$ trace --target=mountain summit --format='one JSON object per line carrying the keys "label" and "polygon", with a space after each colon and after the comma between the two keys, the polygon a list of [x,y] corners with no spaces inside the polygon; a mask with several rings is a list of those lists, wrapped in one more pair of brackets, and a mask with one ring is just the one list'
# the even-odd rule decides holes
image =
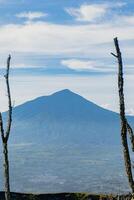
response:
{"label": "mountain summit", "polygon": [[13,125],[11,137],[11,142],[34,142],[38,141],[40,143],[50,142],[55,142],[59,141],[64,144],[64,142],[69,143],[77,142],[78,143],[88,143],[92,142],[99,143],[108,142],[109,144],[113,144],[119,142],[119,118],[118,114],[108,110],[104,109],[67,89],[66,89],[47,96],[45,96],[34,99],[14,108],[13,113]]}
{"label": "mountain summit", "polygon": [[[126,191],[128,187],[124,174],[123,163],[121,155],[120,134],[120,128],[119,115],[115,113],[102,108],[69,90],[62,90],[51,95],[37,98],[14,108],[13,113],[13,124],[10,137],[10,153],[12,173],[11,175],[13,190],[16,191],[26,192],[26,191],[42,193],[75,191],[104,192],[118,192],[119,190]],[[129,122],[134,122],[134,118],[129,116]]]}

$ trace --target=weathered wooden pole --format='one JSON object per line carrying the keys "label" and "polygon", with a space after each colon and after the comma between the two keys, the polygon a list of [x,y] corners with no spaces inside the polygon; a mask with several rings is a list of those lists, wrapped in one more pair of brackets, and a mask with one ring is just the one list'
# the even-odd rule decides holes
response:
{"label": "weathered wooden pole", "polygon": [[10,184],[9,171],[9,167],[8,150],[8,141],[10,133],[12,120],[12,109],[11,98],[9,82],[9,77],[10,63],[11,57],[10,54],[7,60],[7,66],[6,73],[4,77],[5,77],[7,89],[8,103],[8,113],[7,126],[5,131],[3,127],[3,121],[1,112],[0,114],[0,128],[1,136],[3,145],[3,149],[4,165],[3,163],[4,168],[4,172],[5,188],[5,200],[11,200],[10,189]]}
{"label": "weathered wooden pole", "polygon": [[134,147],[133,134],[132,130],[126,119],[125,112],[125,104],[124,95],[124,91],[123,86],[124,88],[123,70],[123,65],[121,52],[119,47],[118,38],[114,38],[114,43],[116,50],[116,55],[112,53],[111,54],[115,57],[117,58],[118,64],[118,84],[119,100],[120,112],[121,130],[121,137],[123,149],[124,160],[125,164],[126,173],[130,187],[132,191],[133,194],[134,192],[134,184],[132,170],[131,161],[128,144],[127,137],[127,131],[130,135],[131,142],[132,144],[132,148]]}

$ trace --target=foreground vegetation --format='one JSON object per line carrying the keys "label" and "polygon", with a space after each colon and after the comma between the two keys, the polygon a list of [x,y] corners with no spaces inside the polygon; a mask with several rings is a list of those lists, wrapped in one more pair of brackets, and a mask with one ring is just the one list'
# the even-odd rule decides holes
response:
{"label": "foreground vegetation", "polygon": [[[11,193],[11,200],[131,200],[132,198],[132,196],[130,194],[126,195],[119,195],[121,196],[115,195],[107,195],[97,194],[99,195],[84,193],[67,193],[51,194],[27,194],[15,193]],[[0,200],[5,200],[5,197],[4,192],[0,192]]]}

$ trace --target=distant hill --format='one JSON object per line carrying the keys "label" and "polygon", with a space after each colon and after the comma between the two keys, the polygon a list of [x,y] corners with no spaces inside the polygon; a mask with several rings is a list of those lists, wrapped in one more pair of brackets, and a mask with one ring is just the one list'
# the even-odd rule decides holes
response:
{"label": "distant hill", "polygon": [[[86,143],[90,144],[91,142],[96,144],[105,143],[114,144],[119,143],[120,139],[119,124],[120,126],[119,118],[118,114],[100,107],[93,103],[78,95],[66,89],[55,93],[49,96],[44,96],[25,103],[21,105],[14,108],[13,113],[13,125],[11,139],[12,142],[35,142],[44,143],[49,141],[52,142],[71,143],[75,142],[82,143]],[[132,122],[134,121],[133,117],[130,117]]]}
{"label": "distant hill", "polygon": [[[121,149],[120,138],[120,123],[118,114],[100,107],[95,104],[76,94],[71,91],[66,89],[55,93],[49,96],[43,96],[18,106],[13,109],[13,124],[10,137],[10,153],[11,183],[12,191],[17,192],[50,193],[59,192],[77,192],[106,193],[113,193],[128,192],[129,190],[124,168]],[[134,117],[128,117],[129,122],[134,126]],[[0,177],[3,177],[2,172],[2,168],[0,168]],[[2,187],[2,181],[0,178],[0,187]],[[3,114],[5,118],[6,113]]]}

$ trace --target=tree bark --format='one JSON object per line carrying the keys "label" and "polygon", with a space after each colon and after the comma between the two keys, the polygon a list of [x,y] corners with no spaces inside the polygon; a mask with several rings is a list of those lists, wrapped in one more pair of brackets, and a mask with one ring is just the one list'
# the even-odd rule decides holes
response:
{"label": "tree bark", "polygon": [[3,150],[4,162],[3,167],[4,165],[4,175],[5,185],[4,183],[5,187],[5,200],[10,200],[11,199],[10,192],[10,184],[9,171],[9,167],[8,152],[8,146],[7,142],[4,142],[3,145]]}
{"label": "tree bark", "polygon": [[2,114],[0,112],[0,131],[2,140],[3,148],[4,165],[4,173],[5,189],[5,200],[9,200],[11,199],[10,192],[10,185],[9,172],[9,168],[8,151],[8,141],[10,133],[12,120],[12,106],[10,90],[9,80],[9,76],[10,64],[11,57],[10,54],[7,60],[7,64],[6,73],[4,77],[5,77],[7,89],[8,103],[8,117],[7,122],[6,131],[4,130]]}
{"label": "tree bark", "polygon": [[120,112],[121,130],[121,135],[123,150],[125,166],[127,176],[130,187],[132,191],[133,194],[134,192],[134,184],[132,171],[131,162],[129,151],[128,143],[127,139],[127,135],[128,125],[125,115],[125,106],[124,93],[123,88],[124,84],[123,73],[123,65],[121,52],[119,47],[118,38],[114,38],[114,42],[116,50],[117,55],[116,55],[112,53],[112,55],[116,57],[118,61],[118,86],[119,98]]}

